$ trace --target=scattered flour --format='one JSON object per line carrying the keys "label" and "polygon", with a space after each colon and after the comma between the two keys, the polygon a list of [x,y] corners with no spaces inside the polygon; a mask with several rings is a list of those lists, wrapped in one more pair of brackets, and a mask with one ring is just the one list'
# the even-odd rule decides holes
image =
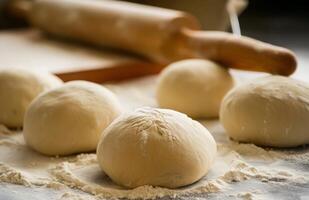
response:
{"label": "scattered flour", "polygon": [[0,164],[0,180],[1,182],[5,182],[9,183],[22,185],[26,186],[30,186],[31,184],[28,180],[28,178],[20,172],[9,166],[5,164],[1,163]]}
{"label": "scattered flour", "polygon": [[[292,183],[308,183],[309,174],[305,172],[300,172],[295,170],[282,167],[273,168],[266,165],[258,165],[250,164],[250,161],[270,163],[276,163],[285,159],[300,162],[308,162],[308,151],[288,151],[290,152],[267,150],[251,144],[239,144],[234,142],[230,142],[226,144],[218,144],[218,156],[216,162],[217,166],[212,169],[209,177],[208,175],[198,182],[192,185],[178,189],[170,189],[158,187],[144,186],[129,190],[116,185],[99,169],[95,154],[82,154],[75,156],[69,157],[63,161],[54,163],[53,161],[60,158],[49,158],[51,164],[44,167],[50,174],[50,178],[42,178],[38,180],[34,178],[35,174],[25,173],[17,168],[11,167],[9,163],[0,163],[0,182],[4,182],[22,185],[29,187],[37,186],[41,186],[58,190],[63,190],[68,187],[82,191],[92,195],[96,198],[116,198],[139,199],[153,199],[167,196],[175,198],[181,196],[224,192],[228,187],[236,182],[241,182],[253,179],[262,182],[274,182],[291,184]],[[2,146],[8,146],[12,148],[17,145],[23,145],[13,140],[9,140],[8,138],[0,139],[0,151]],[[64,193],[60,199],[70,199],[74,200],[85,199],[79,194]],[[252,193],[239,193],[236,197],[242,199],[256,199]],[[40,160],[33,162],[29,166],[39,167]],[[97,179],[100,179],[99,183]]]}
{"label": "scattered flour", "polygon": [[238,197],[244,200],[254,200],[255,199],[253,194],[251,193],[245,192],[247,193],[241,193],[237,194],[237,198]]}
{"label": "scattered flour", "polygon": [[60,196],[59,200],[90,200],[94,199],[92,200],[98,199],[94,197],[89,197],[89,195],[87,196],[88,195],[77,194],[70,192],[66,192]]}
{"label": "scattered flour", "polygon": [[246,180],[253,179],[259,180],[263,182],[267,182],[271,181],[276,182],[286,182],[303,183],[307,183],[305,182],[309,180],[306,177],[293,174],[290,173],[286,171],[270,170],[269,168],[267,171],[261,170],[259,170],[255,167],[249,166],[245,163],[244,162],[240,163],[234,168],[224,174],[221,178],[224,181],[228,183],[244,181]]}
{"label": "scattered flour", "polygon": [[[283,156],[272,151],[267,151],[254,145],[246,144],[242,144],[230,143],[232,144],[225,145],[219,144],[219,154],[223,154],[229,151],[229,155],[223,156],[218,158],[229,164],[229,168],[224,174],[217,173],[214,178],[204,178],[200,181],[190,186],[179,189],[170,189],[158,187],[144,186],[129,190],[114,185],[107,176],[101,176],[101,178],[108,181],[103,184],[98,184],[90,179],[90,181],[81,174],[75,171],[83,169],[87,174],[97,170],[95,177],[100,177],[101,172],[99,168],[95,169],[91,165],[97,165],[95,154],[81,154],[74,159],[68,162],[64,162],[59,164],[50,170],[51,174],[56,177],[58,181],[70,187],[79,189],[85,192],[95,195],[99,197],[110,198],[146,199],[153,199],[166,196],[175,197],[186,195],[194,194],[209,193],[224,192],[225,188],[230,184],[247,180],[252,179],[262,182],[298,183],[305,183],[309,181],[307,177],[309,176],[301,175],[297,173],[293,173],[293,170],[287,171],[283,169],[274,169],[258,166],[252,166],[243,159],[242,156],[256,156],[264,161],[279,159]],[[243,199],[253,199],[253,195],[245,195]],[[240,154],[239,152],[243,152],[245,154]]]}
{"label": "scattered flour", "polygon": [[12,132],[12,131],[8,129],[5,125],[1,124],[0,125],[0,134],[11,134]]}
{"label": "scattered flour", "polygon": [[[111,182],[107,176],[101,176],[109,182],[108,184],[100,185],[96,184],[95,181],[88,181],[83,179],[84,177],[79,175],[73,170],[84,168],[86,169],[93,164],[98,165],[96,159],[95,154],[81,154],[74,160],[68,162],[64,162],[51,169],[50,170],[51,174],[56,177],[58,181],[70,187],[79,189],[85,192],[95,195],[99,197],[108,198],[114,198],[143,199],[153,199],[157,197],[171,196],[174,197],[186,194],[211,193],[219,191],[219,187],[217,181],[209,181],[200,183],[196,185],[196,187],[177,189],[170,189],[158,187],[148,186],[143,186],[133,189],[126,189],[116,185]],[[99,174],[103,174],[104,172],[98,171]]]}

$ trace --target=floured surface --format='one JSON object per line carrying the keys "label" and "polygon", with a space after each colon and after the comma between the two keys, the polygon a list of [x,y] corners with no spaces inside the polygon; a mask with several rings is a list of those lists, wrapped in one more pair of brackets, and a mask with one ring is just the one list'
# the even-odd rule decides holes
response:
{"label": "floured surface", "polygon": [[[309,199],[309,148],[305,147],[294,149],[277,150],[265,149],[249,144],[240,144],[230,141],[226,136],[222,127],[217,120],[201,121],[210,131],[216,139],[218,146],[217,158],[208,175],[198,182],[189,186],[177,189],[170,189],[147,186],[139,187],[132,190],[127,190],[116,185],[100,170],[94,153],[83,154],[67,157],[47,157],[34,152],[26,146],[20,132],[11,132],[4,127],[0,127],[0,199],[78,199],[133,198],[161,198],[165,199],[176,198],[180,199],[189,197],[196,199],[204,197],[211,199],[298,199]],[[120,83],[105,85],[116,93],[127,111],[142,106],[156,106],[154,92],[156,77],[149,77]],[[242,80],[242,74],[237,75]]]}
{"label": "floured surface", "polygon": [[38,30],[32,29],[22,29],[20,30],[0,31],[0,68],[8,68],[13,67],[33,69],[43,71],[48,71],[54,73],[64,81],[77,80],[81,79],[100,83],[112,80],[124,80],[128,78],[138,77],[150,74],[156,74],[162,69],[162,65],[153,63],[140,57],[135,56],[127,53],[106,48],[95,48],[83,44],[60,40],[53,37],[49,37]]}
{"label": "floured surface", "polygon": [[40,70],[44,70],[54,72],[61,72],[81,70],[88,70],[89,68],[108,67],[127,62],[133,62],[135,58],[107,51],[100,51],[88,48],[81,45],[77,45],[69,43],[64,43],[56,40],[52,40],[46,37],[36,30],[23,30],[19,31],[2,31],[0,34],[0,53],[1,67],[22,67]]}

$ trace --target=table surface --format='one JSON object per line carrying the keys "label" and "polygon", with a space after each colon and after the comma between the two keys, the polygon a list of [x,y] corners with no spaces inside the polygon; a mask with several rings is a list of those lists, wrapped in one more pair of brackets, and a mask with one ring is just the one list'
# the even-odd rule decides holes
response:
{"label": "table surface", "polygon": [[[177,198],[181,199],[185,198],[192,199],[198,199],[202,198],[213,199],[291,199],[309,199],[309,182],[298,183],[279,181],[281,180],[264,182],[257,178],[250,178],[249,180],[229,183],[223,191],[216,193],[204,193],[195,195],[191,195]],[[153,76],[140,79],[132,80],[115,84],[109,84],[105,85],[113,91],[126,106],[126,109],[131,110],[137,107],[144,106],[156,106],[154,95],[156,77]],[[4,183],[0,183],[0,199],[11,199],[15,200],[24,199],[66,199],[63,195],[63,191],[50,189],[43,187],[27,187],[19,185]],[[252,155],[247,155],[248,153],[235,150],[238,148],[233,147],[235,151],[242,157],[244,161],[254,166],[267,165],[273,167],[273,169],[279,168],[284,166],[288,172],[295,170],[299,173],[308,174],[309,170],[309,156],[307,147],[287,150],[273,150],[291,154],[303,154],[304,158],[303,162],[297,161],[293,161],[277,160],[273,162],[264,163],[258,159],[254,160]],[[307,38],[303,37],[304,42],[302,43],[293,36],[287,36],[283,46],[289,47],[295,51],[298,59],[298,68],[292,77],[309,82],[309,47],[303,44],[307,44]],[[229,141],[217,120],[201,121],[211,132],[219,145],[230,145],[232,141]],[[242,81],[265,75],[261,73],[254,73],[237,71],[233,70],[232,73],[237,79]],[[70,189],[70,193],[79,195],[78,197],[82,199],[96,199],[93,195],[88,194],[75,189]],[[0,159],[4,158],[3,154],[6,153],[10,156],[18,156],[12,151],[1,151],[2,146],[0,143]],[[278,33],[271,35],[266,35],[266,41],[278,37]],[[7,135],[0,135],[0,142],[7,139]],[[211,172],[206,178],[214,177],[216,172]],[[262,32],[260,34],[256,33],[258,37],[265,37]],[[163,199],[168,199],[171,197],[163,197]],[[219,157],[224,155],[219,152]],[[0,163],[5,162],[5,160],[0,160]],[[221,162],[219,158],[216,162]],[[216,168],[217,164],[212,168]]]}

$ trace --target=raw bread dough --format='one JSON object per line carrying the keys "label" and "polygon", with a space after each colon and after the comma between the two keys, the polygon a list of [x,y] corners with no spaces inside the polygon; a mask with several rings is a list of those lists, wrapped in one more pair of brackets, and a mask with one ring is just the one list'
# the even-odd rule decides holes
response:
{"label": "raw bread dough", "polygon": [[73,81],[65,84],[61,87],[51,90],[41,95],[31,103],[25,115],[24,128],[24,137],[27,144],[37,151],[47,155],[67,155],[75,153],[92,151],[95,150],[101,134],[104,129],[120,114],[121,110],[120,104],[112,92],[102,86],[85,81]]}
{"label": "raw bread dough", "polygon": [[221,101],[226,93],[233,87],[233,80],[228,70],[217,64],[208,60],[194,59],[188,59],[190,60],[185,60],[174,63],[169,66],[163,71],[159,77],[156,95],[158,103],[160,107],[173,109],[185,113],[191,117],[196,118],[201,118],[218,117],[220,105]]}
{"label": "raw bread dough", "polygon": [[243,142],[248,142],[263,146],[282,147],[292,147],[309,143],[309,84],[289,78],[278,76],[269,76],[254,80],[249,83],[241,85],[235,88],[227,94],[222,103],[220,115],[220,119],[229,136],[235,140]]}
{"label": "raw bread dough", "polygon": [[174,188],[190,184],[202,178],[208,171],[216,155],[216,143],[212,136],[205,127],[183,114],[169,109],[158,109],[145,107],[135,110],[134,112],[123,115],[115,120],[103,133],[97,149],[97,154],[99,163],[104,172],[115,182],[126,187],[133,188],[144,185],[160,186]]}
{"label": "raw bread dough", "polygon": [[21,69],[17,68],[9,68],[7,69],[0,69],[0,124],[6,125],[7,127],[18,128],[22,127],[25,112],[27,108],[33,99],[42,92],[61,85],[62,81],[55,76],[46,72],[40,72],[32,70]]}

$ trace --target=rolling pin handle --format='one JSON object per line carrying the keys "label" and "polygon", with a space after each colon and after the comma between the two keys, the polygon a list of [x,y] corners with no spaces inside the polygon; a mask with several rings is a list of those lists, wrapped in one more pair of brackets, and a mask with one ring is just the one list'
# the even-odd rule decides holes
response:
{"label": "rolling pin handle", "polygon": [[198,31],[186,29],[182,29],[182,34],[185,35],[189,47],[193,50],[194,54],[193,57],[207,58],[218,62],[230,68],[246,70],[265,72],[287,76],[292,74],[295,71],[297,64],[296,58],[293,52],[287,49],[262,42],[249,38],[241,36],[236,36],[232,34],[223,32],[213,31]]}

